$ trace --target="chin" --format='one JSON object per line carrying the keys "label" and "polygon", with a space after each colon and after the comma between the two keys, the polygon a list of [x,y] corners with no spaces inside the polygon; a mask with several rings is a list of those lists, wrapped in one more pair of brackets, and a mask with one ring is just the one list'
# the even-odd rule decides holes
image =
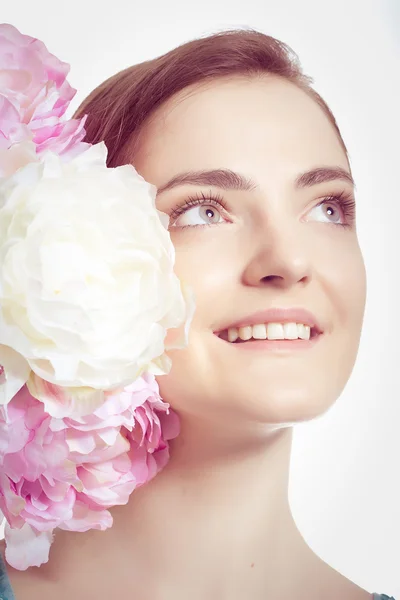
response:
{"label": "chin", "polygon": [[[224,406],[228,406],[232,419],[243,422],[255,422],[267,424],[281,424],[292,425],[320,417],[332,407],[342,391],[332,387],[328,394],[329,385],[312,387],[303,385],[287,386],[275,386],[271,385],[255,386],[253,380],[253,384],[245,387],[238,385],[232,388],[231,394],[225,397]],[[221,396],[217,402],[222,403]]]}
{"label": "chin", "polygon": [[341,394],[351,372],[352,361],[347,356],[329,363],[325,356],[309,365],[301,361],[288,368],[284,361],[279,361],[274,365],[254,360],[239,369],[236,364],[227,369],[222,365],[196,363],[176,360],[169,375],[158,378],[162,397],[180,415],[186,420],[198,419],[200,422],[215,423],[217,427],[237,427],[257,424],[294,424],[315,419],[325,414],[334,404]]}

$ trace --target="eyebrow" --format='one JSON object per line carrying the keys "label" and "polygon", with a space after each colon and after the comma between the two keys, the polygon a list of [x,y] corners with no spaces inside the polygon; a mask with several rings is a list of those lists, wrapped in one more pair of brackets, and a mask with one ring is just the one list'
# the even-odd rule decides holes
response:
{"label": "eyebrow", "polygon": [[[214,170],[191,171],[182,173],[175,176],[166,183],[158,188],[158,195],[175,187],[187,184],[200,186],[207,185],[218,187],[225,190],[234,190],[251,191],[258,187],[256,183],[250,179],[236,172],[226,169],[212,169]],[[350,173],[346,170],[340,167],[325,167],[321,166],[304,172],[297,176],[294,183],[296,189],[300,189],[335,180],[340,180],[348,182],[355,188],[355,183]]]}

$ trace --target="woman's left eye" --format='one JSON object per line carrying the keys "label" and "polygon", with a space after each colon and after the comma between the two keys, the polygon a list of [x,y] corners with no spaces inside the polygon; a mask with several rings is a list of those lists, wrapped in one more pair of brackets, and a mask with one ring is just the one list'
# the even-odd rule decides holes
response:
{"label": "woman's left eye", "polygon": [[[310,211],[309,215],[315,212],[317,216],[316,220],[346,227],[351,225],[352,221],[354,220],[355,204],[352,199],[343,197],[342,195],[326,198],[322,201]],[[306,219],[310,221],[310,216]]]}
{"label": "woman's left eye", "polygon": [[322,219],[326,218],[330,222],[335,223],[339,223],[343,218],[340,208],[336,206],[334,202],[325,201],[314,207],[311,213],[315,211],[317,214],[321,215]]}

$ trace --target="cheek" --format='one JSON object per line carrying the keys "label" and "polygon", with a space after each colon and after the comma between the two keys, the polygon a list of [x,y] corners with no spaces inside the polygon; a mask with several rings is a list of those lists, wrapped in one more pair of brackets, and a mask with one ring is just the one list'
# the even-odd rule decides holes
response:
{"label": "cheek", "polygon": [[187,242],[173,240],[176,251],[175,271],[179,278],[190,286],[193,290],[195,295],[196,309],[193,324],[199,321],[211,323],[215,314],[221,318],[223,308],[232,296],[233,289],[238,280],[238,268],[239,260],[233,249],[226,244],[221,244],[217,239],[218,232],[217,234],[206,236],[201,240],[201,234],[195,234],[198,239]]}
{"label": "cheek", "polygon": [[326,258],[321,272],[325,274],[325,281],[328,288],[329,286],[329,297],[333,298],[333,303],[341,323],[351,330],[357,330],[361,328],[364,313],[366,297],[366,276],[365,267],[361,251],[356,236],[342,245],[338,244],[334,250],[330,258]]}

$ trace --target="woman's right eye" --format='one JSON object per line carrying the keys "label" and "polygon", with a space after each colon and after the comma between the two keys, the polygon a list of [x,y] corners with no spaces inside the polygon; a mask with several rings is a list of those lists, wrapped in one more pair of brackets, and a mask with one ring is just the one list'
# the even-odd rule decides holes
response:
{"label": "woman's right eye", "polygon": [[171,227],[185,227],[192,226],[213,225],[224,221],[221,212],[217,207],[210,205],[198,205],[184,211],[181,215],[177,217],[171,225]]}

